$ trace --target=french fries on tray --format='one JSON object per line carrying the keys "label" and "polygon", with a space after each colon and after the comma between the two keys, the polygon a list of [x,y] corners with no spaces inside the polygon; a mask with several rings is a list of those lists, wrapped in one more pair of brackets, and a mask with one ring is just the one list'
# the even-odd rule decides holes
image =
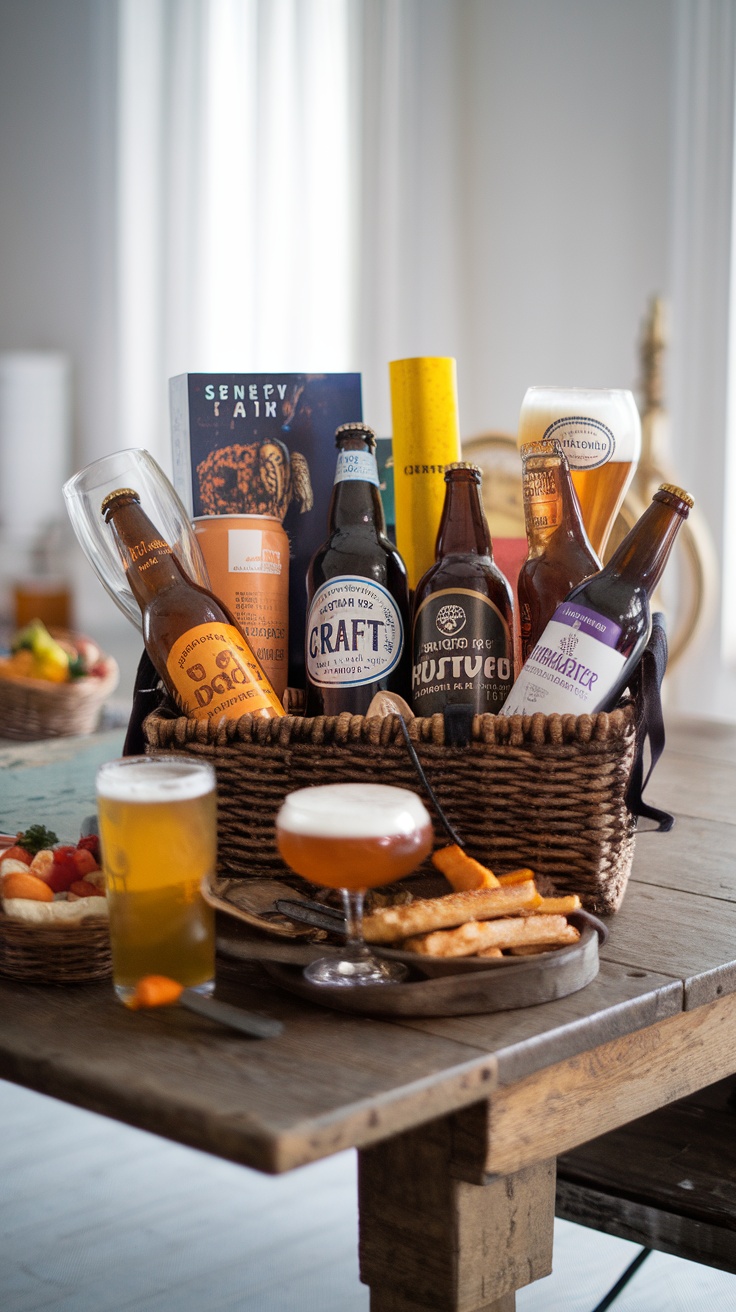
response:
{"label": "french fries on tray", "polygon": [[367,942],[397,947],[426,956],[452,958],[473,956],[482,958],[531,955],[574,944],[580,937],[579,931],[565,916],[581,908],[578,896],[544,897],[538,892],[531,870],[525,868],[497,878],[494,874],[454,845],[437,851],[432,859],[451,884],[454,891],[443,896],[416,900],[404,905],[378,908],[364,918],[364,935]]}

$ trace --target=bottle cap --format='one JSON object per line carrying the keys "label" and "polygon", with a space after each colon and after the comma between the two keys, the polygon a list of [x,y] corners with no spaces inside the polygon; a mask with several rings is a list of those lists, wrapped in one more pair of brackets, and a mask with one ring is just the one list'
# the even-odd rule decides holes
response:
{"label": "bottle cap", "polygon": [[341,425],[336,429],[335,436],[336,445],[339,445],[340,439],[344,437],[355,436],[363,438],[368,444],[375,447],[376,441],[376,434],[370,427],[361,422],[350,422]]}
{"label": "bottle cap", "polygon": [[101,505],[101,514],[105,516],[106,511],[114,501],[124,496],[131,497],[140,502],[139,494],[134,489],[128,488],[120,488],[106,495]]}
{"label": "bottle cap", "polygon": [[564,450],[558,438],[545,438],[520,445],[520,454],[522,461],[537,456],[564,456]]}
{"label": "bottle cap", "polygon": [[461,470],[465,470],[470,471],[477,476],[477,480],[480,481],[482,474],[480,467],[475,464],[470,462],[458,461],[445,465],[444,470],[445,481],[448,481],[448,476],[452,471]]}
{"label": "bottle cap", "polygon": [[664,483],[659,486],[659,491],[666,492],[674,495],[684,502],[689,508],[693,508],[694,504],[694,499],[688,492],[672,484]]}

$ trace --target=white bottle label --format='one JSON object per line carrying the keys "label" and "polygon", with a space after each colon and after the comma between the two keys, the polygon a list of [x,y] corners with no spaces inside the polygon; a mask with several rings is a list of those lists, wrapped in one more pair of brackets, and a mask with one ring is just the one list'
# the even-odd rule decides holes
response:
{"label": "white bottle label", "polygon": [[378,487],[379,481],[376,458],[372,452],[342,449],[338,454],[334,483],[358,480],[368,482]]}
{"label": "white bottle label", "polygon": [[621,633],[620,626],[597,612],[571,602],[564,602],[556,611],[525,663],[500,713],[504,715],[544,713],[579,714],[590,712],[604,700],[619,678],[626,659],[615,647]]}
{"label": "white bottle label", "polygon": [[383,678],[398,664],[403,650],[404,633],[401,615],[392,596],[383,586],[361,576],[340,576],[329,580],[318,589],[310,605],[307,624],[307,671],[313,684],[323,687],[366,685]]}

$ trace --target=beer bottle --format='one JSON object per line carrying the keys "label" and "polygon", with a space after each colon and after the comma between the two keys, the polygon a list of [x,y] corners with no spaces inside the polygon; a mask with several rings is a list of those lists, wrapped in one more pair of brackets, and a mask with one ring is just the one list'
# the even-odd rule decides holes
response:
{"label": "beer bottle", "polygon": [[436,545],[436,561],[419,581],[415,594],[412,647],[412,705],[417,715],[430,715],[443,710],[448,704],[472,704],[476,713],[498,712],[513,683],[513,600],[509,583],[493,562],[492,543],[481,499],[481,472],[477,466],[458,461],[445,467],[445,499]]}
{"label": "beer bottle", "polygon": [[584,527],[567,460],[560,443],[553,438],[521,446],[523,500],[529,553],[519,573],[517,586],[521,642],[521,657],[524,662],[560,603],[566,598],[573,587],[601,568],[601,563],[593,550]]}
{"label": "beer bottle", "polygon": [[364,715],[377,691],[392,691],[408,698],[408,635],[409,603],[406,569],[398,552],[386,534],[375,454],[375,433],[361,423],[347,423],[336,429],[338,456],[329,514],[329,536],[310,561],[307,578],[308,609],[306,633],[307,716],[340,714],[345,711]]}
{"label": "beer bottle", "polygon": [[212,593],[191,580],[140,505],[139,494],[124,487],[106,495],[101,508],[105,521],[111,525],[126,572],[127,581],[142,611],[144,643],[153,664],[171,695],[186,715],[194,718],[237,719],[245,713],[271,718],[285,713],[244,637],[230,615]]}
{"label": "beer bottle", "polygon": [[502,711],[503,715],[542,713],[592,713],[614,707],[640,657],[651,633],[650,599],[662,575],[679,530],[694,502],[688,493],[672,485],[662,483],[648,507],[602,570],[575,587],[556,611],[526,661]]}

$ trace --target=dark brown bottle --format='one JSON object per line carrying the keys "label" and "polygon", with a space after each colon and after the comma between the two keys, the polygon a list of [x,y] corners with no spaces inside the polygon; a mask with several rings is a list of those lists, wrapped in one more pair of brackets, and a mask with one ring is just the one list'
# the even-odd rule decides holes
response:
{"label": "dark brown bottle", "polygon": [[311,559],[307,577],[308,610],[306,631],[307,715],[365,714],[376,692],[389,691],[408,698],[409,666],[408,640],[409,600],[406,569],[398,552],[386,534],[375,454],[375,434],[362,423],[348,423],[336,430],[338,457],[329,515],[329,536]]}
{"label": "dark brown bottle", "polygon": [[261,717],[282,716],[285,711],[235,621],[213,594],[189,578],[170,548],[141,507],[138,492],[125,488],[114,491],[104,498],[101,509],[106,522],[110,524],[126,571],[126,579],[142,612],[144,642],[150,659],[172,697],[187,716],[195,718],[238,719],[247,712]]}
{"label": "dark brown bottle", "polygon": [[471,704],[476,713],[498,712],[513,684],[513,600],[509,583],[493,562],[491,537],[480,497],[481,471],[474,465],[461,462],[448,465],[445,470],[446,494],[436,545],[436,562],[420,579],[415,593],[412,650],[412,705],[417,715],[433,715],[451,704]]}
{"label": "dark brown bottle", "polygon": [[517,584],[522,662],[526,659],[558,606],[578,583],[601,569],[601,563],[593,550],[584,527],[566,456],[559,441],[549,439],[521,446],[523,469],[523,498],[529,554],[520,571]]}
{"label": "dark brown bottle", "polygon": [[664,570],[678,532],[694,502],[688,493],[672,485],[662,484],[650,504],[603,569],[575,587],[554,614],[525,663],[502,711],[504,715],[541,713],[580,714],[612,709],[622,692],[652,633],[650,600]]}

